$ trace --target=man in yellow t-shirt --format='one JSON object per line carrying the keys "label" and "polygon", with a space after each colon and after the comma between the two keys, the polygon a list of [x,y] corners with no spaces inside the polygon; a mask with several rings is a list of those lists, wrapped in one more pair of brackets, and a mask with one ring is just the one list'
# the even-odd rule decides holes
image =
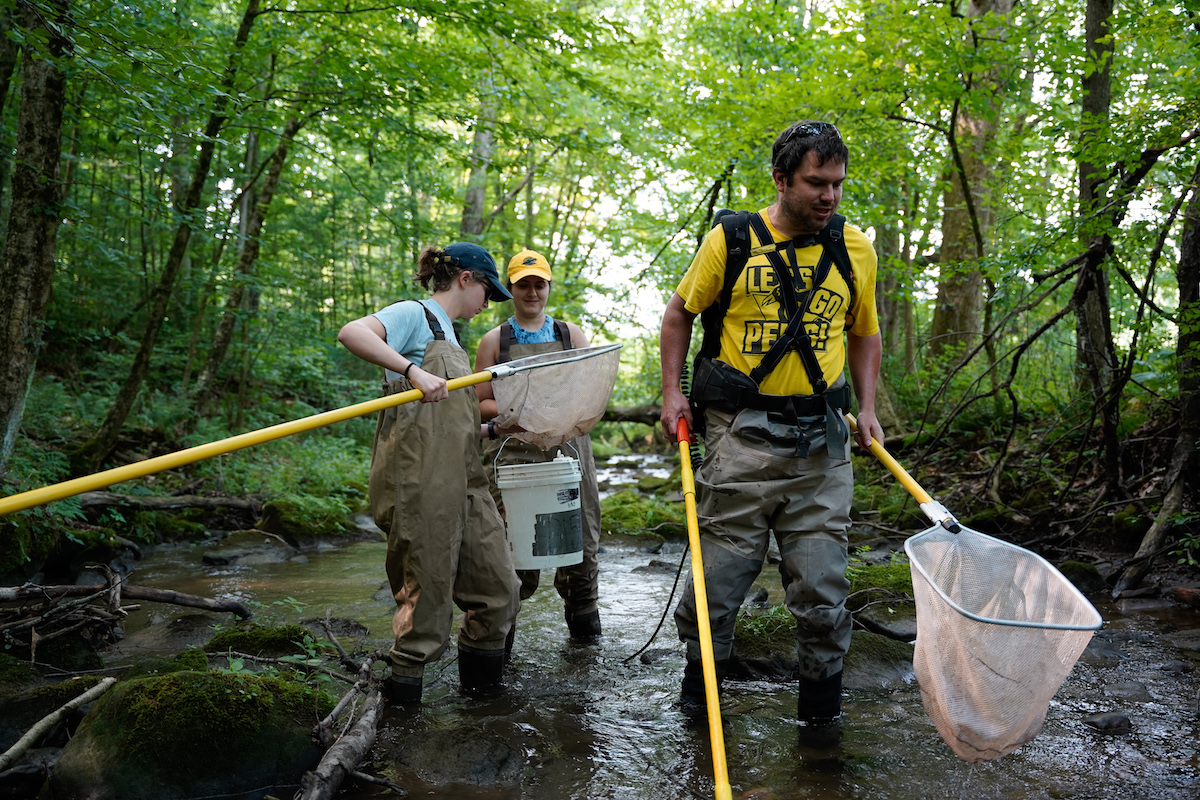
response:
{"label": "man in yellow t-shirt", "polygon": [[[850,641],[851,616],[846,607],[847,534],[853,482],[844,412],[850,404],[842,367],[847,364],[858,404],[858,442],[865,447],[884,436],[873,407],[882,348],[875,298],[876,253],[864,233],[848,225],[841,231],[852,267],[853,293],[838,268],[830,268],[816,287],[809,289],[826,248],[835,247],[827,227],[842,227],[836,215],[850,154],[834,125],[803,120],[784,129],[772,147],[772,175],[778,197],[750,226],[749,257],[732,285],[715,358],[698,358],[693,397],[702,399],[704,420],[695,420],[679,384],[695,317],[718,303],[725,281],[727,252],[724,228],[718,224],[708,235],[667,306],[661,327],[662,420],[667,439],[674,440],[679,419],[704,424],[706,456],[696,475],[698,513],[714,655],[719,680],[728,666],[737,611],[762,567],[773,534],[779,547],[786,604],[798,622],[798,715],[801,744],[826,748],[840,741],[842,662]],[[694,591],[686,589],[675,614],[680,638],[688,647],[680,700],[685,709],[703,709],[705,702]],[[784,351],[771,348],[787,329],[793,307],[803,314],[803,325],[791,328],[803,342]]]}

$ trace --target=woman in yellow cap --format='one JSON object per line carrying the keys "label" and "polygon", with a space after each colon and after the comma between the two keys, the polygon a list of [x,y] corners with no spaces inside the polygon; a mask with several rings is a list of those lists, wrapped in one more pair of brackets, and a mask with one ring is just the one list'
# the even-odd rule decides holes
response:
{"label": "woman in yellow cap", "polygon": [[387,536],[386,572],[397,605],[392,624],[395,640],[390,652],[391,674],[383,689],[390,702],[420,703],[424,666],[439,659],[448,645],[453,604],[464,611],[458,638],[458,664],[462,691],[471,694],[488,694],[500,688],[506,642],[519,607],[518,582],[511,561],[504,526],[489,492],[480,460],[480,416],[474,387],[448,393],[447,380],[470,374],[469,357],[458,342],[452,324],[455,319],[471,319],[491,301],[510,300],[490,254],[477,244],[458,242],[441,249],[429,247],[420,256],[416,280],[433,295],[421,301],[402,301],[344,325],[337,338],[350,352],[385,369],[385,396],[418,388],[423,394],[421,402],[394,406],[379,412],[369,480],[369,497],[375,521]]}
{"label": "woman in yellow cap", "polygon": [[[507,440],[501,450],[499,441],[506,432],[489,422],[484,454],[493,497],[501,506],[493,465],[498,451],[501,456],[499,464],[528,464],[552,460],[560,453],[579,458],[581,471],[580,494],[583,535],[583,563],[556,569],[554,585],[565,603],[565,616],[571,638],[589,642],[601,634],[598,599],[600,512],[597,480],[590,437],[586,434],[571,440],[564,445],[545,451],[515,439]],[[483,335],[477,350],[474,370],[481,371],[500,363],[543,353],[587,347],[589,342],[576,324],[550,317],[545,311],[551,286],[552,274],[547,259],[532,250],[524,250],[509,260],[506,285],[513,297],[514,314],[507,321]],[[478,385],[481,419],[491,420],[498,412],[490,383]],[[540,570],[517,570],[521,583],[521,600],[529,598],[539,586]]]}

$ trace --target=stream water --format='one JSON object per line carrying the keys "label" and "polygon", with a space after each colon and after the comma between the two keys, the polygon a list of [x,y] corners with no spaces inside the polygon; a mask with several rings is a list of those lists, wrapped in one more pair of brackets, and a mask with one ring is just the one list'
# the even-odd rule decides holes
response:
{"label": "stream water", "polygon": [[[425,702],[417,712],[388,711],[366,771],[394,779],[414,797],[468,799],[644,798],[650,800],[714,797],[713,766],[706,723],[692,721],[674,707],[684,658],[669,615],[647,650],[635,655],[655,634],[671,593],[682,551],[651,553],[631,545],[607,544],[601,555],[601,608],[604,636],[595,644],[570,643],[549,574],[521,611],[505,694],[489,701],[461,697],[452,651],[426,672]],[[911,679],[845,694],[843,745],[829,753],[807,750],[797,743],[794,686],[764,682],[729,682],[722,698],[723,732],[733,796],[746,799],[850,798],[1138,798],[1164,800],[1200,797],[1200,678],[1186,632],[1200,627],[1200,615],[1155,600],[1100,605],[1106,625],[1054,698],[1041,735],[1014,753],[992,762],[970,765],[951,754],[924,713],[917,684]],[[384,590],[384,544],[364,542],[307,554],[305,558],[281,564],[220,567],[203,566],[200,547],[162,547],[137,564],[132,583],[258,604],[260,617],[284,623],[332,615],[362,623],[365,634],[342,639],[347,648],[366,653],[390,641],[391,598]],[[145,633],[188,612],[146,603],[127,620],[128,637],[113,655],[115,660],[136,658],[147,648]],[[1083,718],[1104,711],[1127,711],[1133,731],[1111,736],[1092,730]],[[342,796],[353,799],[392,797],[384,788],[350,784]],[[778,576],[768,567],[758,581],[778,603]],[[229,623],[229,616],[208,615],[213,623]]]}

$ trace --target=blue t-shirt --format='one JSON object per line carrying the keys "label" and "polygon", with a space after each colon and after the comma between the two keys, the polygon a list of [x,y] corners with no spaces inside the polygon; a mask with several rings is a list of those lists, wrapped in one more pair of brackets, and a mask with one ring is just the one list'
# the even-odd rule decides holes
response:
{"label": "blue t-shirt", "polygon": [[[444,309],[430,297],[419,301],[401,301],[388,306],[372,314],[384,326],[387,344],[394,350],[421,367],[426,347],[434,338],[423,309],[428,308],[439,321],[447,341],[460,347],[452,323]],[[390,381],[400,377],[398,373],[385,369],[385,379]]]}
{"label": "blue t-shirt", "polygon": [[556,337],[553,318],[547,315],[544,324],[541,329],[531,332],[521,327],[516,321],[515,316],[509,317],[508,322],[512,327],[515,340],[517,344],[533,344],[548,343],[556,341]]}

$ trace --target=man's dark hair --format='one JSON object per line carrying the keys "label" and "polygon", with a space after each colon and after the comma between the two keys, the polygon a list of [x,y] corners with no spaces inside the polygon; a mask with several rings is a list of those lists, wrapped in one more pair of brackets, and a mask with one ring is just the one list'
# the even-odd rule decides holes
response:
{"label": "man's dark hair", "polygon": [[803,120],[792,124],[779,134],[774,143],[772,151],[772,170],[782,172],[790,186],[794,172],[802,163],[807,153],[811,151],[816,152],[818,164],[823,165],[829,161],[849,165],[849,153],[836,127],[831,123],[809,120]]}

